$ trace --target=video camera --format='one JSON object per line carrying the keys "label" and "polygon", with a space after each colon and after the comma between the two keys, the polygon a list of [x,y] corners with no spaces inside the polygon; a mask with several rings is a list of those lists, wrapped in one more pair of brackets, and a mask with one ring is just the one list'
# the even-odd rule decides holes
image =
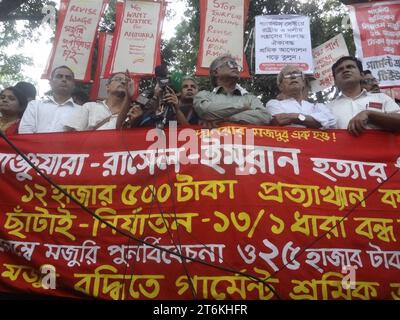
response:
{"label": "video camera", "polygon": [[151,97],[153,96],[152,92],[148,91],[145,91],[143,92],[137,96],[137,97],[134,101],[134,103],[139,104],[143,111],[144,110],[151,108]]}
{"label": "video camera", "polygon": [[167,74],[167,70],[165,66],[166,65],[158,65],[160,66],[156,66],[155,71],[156,80],[160,88],[163,92],[164,93],[166,89],[167,86],[169,86],[169,79]]}

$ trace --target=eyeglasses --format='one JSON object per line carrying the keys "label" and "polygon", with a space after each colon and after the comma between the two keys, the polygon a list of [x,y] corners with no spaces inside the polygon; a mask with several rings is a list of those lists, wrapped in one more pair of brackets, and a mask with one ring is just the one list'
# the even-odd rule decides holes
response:
{"label": "eyeglasses", "polygon": [[375,79],[369,79],[361,80],[361,83],[364,84],[368,85],[377,84],[379,83],[377,79],[373,78]]}
{"label": "eyeglasses", "polygon": [[230,68],[234,68],[238,69],[239,73],[240,72],[244,69],[239,65],[238,65],[236,61],[230,60],[228,60],[220,64],[217,68],[227,65]]}
{"label": "eyeglasses", "polygon": [[283,75],[283,79],[289,79],[294,77],[294,78],[298,77],[302,77],[304,75],[300,72],[296,72],[298,71],[294,72]]}
{"label": "eyeglasses", "polygon": [[115,77],[111,79],[111,81],[124,82],[130,81],[129,80],[129,79],[125,77]]}

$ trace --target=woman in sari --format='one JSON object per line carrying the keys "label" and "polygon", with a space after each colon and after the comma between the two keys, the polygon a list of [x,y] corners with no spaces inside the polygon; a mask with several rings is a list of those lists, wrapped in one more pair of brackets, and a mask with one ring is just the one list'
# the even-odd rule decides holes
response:
{"label": "woman in sari", "polygon": [[8,135],[18,133],[18,128],[19,122],[26,108],[27,104],[27,99],[24,94],[14,87],[9,87],[0,92],[0,114],[1,112],[0,121],[0,130],[1,130]]}

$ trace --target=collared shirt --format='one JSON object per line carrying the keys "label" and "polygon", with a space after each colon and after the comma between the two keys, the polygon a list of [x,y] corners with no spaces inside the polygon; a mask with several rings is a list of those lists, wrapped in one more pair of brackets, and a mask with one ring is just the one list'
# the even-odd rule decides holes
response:
{"label": "collared shirt", "polygon": [[[234,89],[231,94],[234,95],[238,95],[242,96],[248,94],[249,94],[249,92],[238,84],[236,84]],[[215,93],[224,93],[224,90],[222,86],[218,86],[220,87],[215,87],[212,92]]]}
{"label": "collared shirt", "polygon": [[[294,98],[288,98],[290,99],[278,100],[273,99],[267,102],[266,108],[272,115],[284,113],[297,113],[310,116],[312,117],[321,124],[321,129],[335,128],[336,124],[336,119],[330,110],[326,105],[319,103],[313,104],[302,99],[301,104]],[[300,127],[304,127],[306,126],[293,124],[289,126]]]}
{"label": "collared shirt", "polygon": [[78,105],[73,102],[72,97],[61,104],[60,104],[55,101],[53,97],[49,96],[42,100],[34,100],[29,102],[21,120],[19,128],[19,133],[35,133],[58,132],[65,131],[64,126],[64,122],[69,115],[73,112]]}
{"label": "collared shirt", "polygon": [[200,119],[212,121],[215,120],[221,120],[229,122],[235,122],[260,125],[263,124],[270,124],[271,116],[267,111],[260,100],[255,96],[249,93],[237,84],[232,93],[226,93],[222,87],[216,87],[212,92],[206,91],[201,91],[194,97],[193,104],[194,108]]}
{"label": "collared shirt", "polygon": [[[332,102],[328,106],[336,117],[337,121],[337,129],[347,129],[350,120],[359,113],[365,110],[388,113],[391,112],[400,112],[400,107],[390,97],[383,93],[372,93],[368,92],[364,89],[358,96],[354,98],[348,97],[342,93]],[[378,127],[368,124],[368,129],[377,129]]]}
{"label": "collared shirt", "polygon": [[[116,129],[116,125],[118,114],[112,114],[109,108],[105,101],[92,102],[88,102],[76,109],[76,111],[68,117],[64,123],[66,127],[74,129],[78,131],[91,130],[95,129],[100,130]],[[107,120],[98,127],[97,126],[105,120]]]}

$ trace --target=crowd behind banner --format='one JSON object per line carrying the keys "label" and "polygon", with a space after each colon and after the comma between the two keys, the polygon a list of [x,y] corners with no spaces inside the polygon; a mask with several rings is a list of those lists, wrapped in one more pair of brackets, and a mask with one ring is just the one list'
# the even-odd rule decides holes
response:
{"label": "crowd behind banner", "polygon": [[[0,294],[27,294],[75,298],[127,300],[150,299],[265,300],[276,299],[337,300],[400,299],[399,207],[400,203],[400,141],[395,134],[370,130],[357,139],[342,130],[323,130],[240,125],[236,124],[207,131],[196,125],[193,130],[183,127],[164,130],[142,128],[122,131],[112,130],[26,135],[14,135],[12,139],[39,171],[50,180],[45,180],[17,153],[4,140],[0,140],[0,213]],[[246,140],[249,136],[255,137],[251,144]],[[379,145],[379,152],[370,149]]]}
{"label": "crowd behind banner", "polygon": [[[200,88],[194,75],[174,78],[162,63],[154,67],[155,74],[150,91],[137,92],[139,78],[132,79],[133,68],[109,57],[108,67],[100,66],[105,99],[93,101],[76,89],[76,73],[69,65],[58,64],[48,71],[51,94],[36,100],[36,90],[30,83],[22,82],[0,91],[0,189],[3,193],[0,209],[0,292],[30,292],[60,296],[122,299],[400,299],[400,284],[395,277],[400,269],[398,245],[399,225],[399,158],[400,105],[382,92],[371,70],[364,70],[361,60],[349,55],[342,55],[329,66],[338,93],[331,102],[315,103],[310,98],[311,86],[302,66],[294,63],[276,64],[278,94],[264,104],[259,98],[260,92],[250,92],[238,83],[247,70],[241,55],[220,52],[214,47],[212,60],[204,51],[201,66],[207,61],[211,88]],[[137,57],[146,53],[146,48],[135,48],[134,37],[142,37],[156,44],[164,7],[158,6],[156,25],[141,9],[150,3],[142,0],[138,6],[127,0],[119,9],[119,19],[131,24],[138,19],[147,32],[128,32],[120,25],[119,35],[111,40],[111,51],[124,46],[122,39],[127,36],[132,42],[128,47]],[[73,40],[57,39],[73,48],[77,42],[82,50],[89,50],[90,28],[77,29],[63,24],[81,21],[77,0],[71,0],[71,8],[58,22]],[[248,6],[236,7],[238,0],[229,6],[238,21]],[[347,283],[346,268],[356,268],[357,281]],[[102,11],[93,7],[84,12],[98,19]],[[214,16],[205,20],[226,24],[226,20]],[[39,173],[51,179],[45,184]],[[151,62],[142,60],[148,70]],[[85,76],[86,70],[80,70],[80,78]],[[158,61],[155,52],[151,61]]]}
{"label": "crowd behind banner", "polygon": [[223,122],[235,122],[244,124],[290,126],[320,129],[346,129],[352,134],[357,136],[367,129],[400,130],[400,107],[394,100],[380,91],[377,81],[368,70],[364,70],[360,61],[352,56],[341,57],[331,67],[334,81],[339,93],[333,101],[327,104],[309,102],[310,86],[300,66],[289,64],[284,65],[277,76],[277,85],[280,92],[275,99],[270,100],[264,105],[259,98],[239,85],[241,67],[231,54],[223,54],[212,61],[209,68],[209,73],[212,90],[199,90],[196,79],[189,76],[182,78],[179,90],[174,89],[164,65],[155,67],[155,87],[150,91],[141,93],[133,100],[135,86],[128,70],[111,74],[106,83],[106,97],[103,101],[87,102],[81,105],[76,102],[81,98],[75,90],[75,75],[68,66],[58,66],[51,74],[50,85],[53,93],[43,99],[27,101],[29,88],[20,84],[3,90],[0,97],[1,127],[7,134],[25,133],[41,133],[73,131],[121,129],[136,127],[156,127],[162,129],[171,121],[176,121],[178,125],[200,124],[207,128],[217,127]]}
{"label": "crowd behind banner", "polygon": [[[165,128],[170,121],[176,121],[178,125],[188,125],[199,124],[207,128],[216,128],[223,122],[233,122],[256,125],[292,126],[322,129],[346,129],[353,135],[359,135],[366,129],[399,130],[399,108],[397,103],[380,91],[379,83],[374,76],[376,69],[364,70],[360,61],[339,50],[345,41],[337,36],[313,51],[321,60],[317,66],[322,78],[318,85],[323,88],[334,83],[337,89],[334,100],[324,103],[314,103],[310,98],[311,88],[315,88],[315,82],[307,74],[313,71],[308,17],[289,15],[257,16],[256,23],[257,46],[261,45],[259,40],[267,41],[265,49],[256,48],[256,52],[264,50],[264,57],[270,58],[257,64],[257,68],[267,73],[277,74],[278,94],[264,105],[259,98],[262,92],[249,92],[239,84],[240,78],[248,76],[248,68],[243,50],[243,32],[249,5],[248,0],[235,0],[229,4],[206,0],[201,2],[200,10],[201,20],[200,37],[201,41],[197,68],[200,75],[209,75],[212,88],[199,88],[196,78],[191,75],[178,79],[170,74],[161,62],[159,49],[162,22],[165,15],[166,4],[162,1],[124,1],[116,4],[116,28],[112,37],[99,36],[99,53],[96,76],[90,100],[81,90],[75,90],[76,81],[88,81],[97,26],[108,1],[90,1],[84,4],[76,0],[62,0],[54,45],[45,74],[49,78],[51,93],[43,99],[35,100],[34,88],[27,88],[27,84],[3,89],[0,100],[0,129],[7,134],[121,129],[137,127],[152,127]],[[396,52],[396,41],[392,41],[392,21],[398,6],[391,2],[374,7],[370,5],[356,5],[352,10],[352,22],[356,33],[360,30],[356,27],[359,21],[364,29],[379,18],[384,20],[379,26],[379,33],[391,39],[383,49]],[[139,92],[140,76],[147,76],[156,74],[150,90]],[[358,51],[363,49],[362,58],[373,55],[373,45],[362,46],[357,42]],[[329,56],[323,56],[324,50],[328,47],[332,49]],[[100,93],[103,100],[94,101]],[[392,14],[388,14],[387,8],[392,8]],[[295,61],[288,58],[291,53]],[[273,57],[279,57],[275,63]]]}

